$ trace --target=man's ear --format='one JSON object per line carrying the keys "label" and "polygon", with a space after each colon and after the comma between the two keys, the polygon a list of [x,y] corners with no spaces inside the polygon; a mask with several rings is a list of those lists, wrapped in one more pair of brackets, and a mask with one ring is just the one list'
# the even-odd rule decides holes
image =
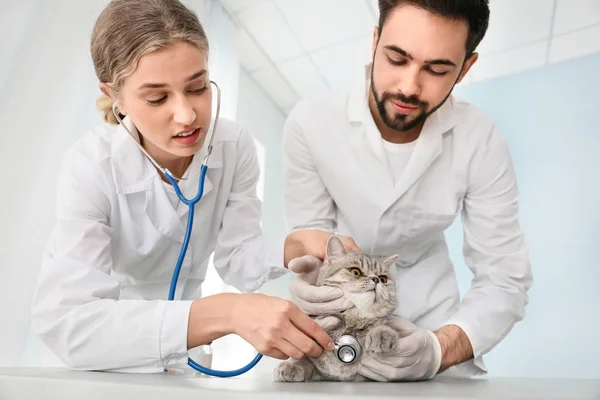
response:
{"label": "man's ear", "polygon": [[461,82],[478,59],[479,54],[475,52],[466,60],[464,64],[458,79],[457,84]]}
{"label": "man's ear", "polygon": [[379,36],[380,30],[378,26],[375,26],[374,29],[373,33],[372,46],[372,57],[370,58],[374,59],[377,47],[379,40]]}

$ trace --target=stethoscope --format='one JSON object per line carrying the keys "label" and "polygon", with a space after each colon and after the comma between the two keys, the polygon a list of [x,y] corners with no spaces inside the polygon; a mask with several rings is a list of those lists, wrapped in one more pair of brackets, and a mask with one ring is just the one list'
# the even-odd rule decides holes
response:
{"label": "stethoscope", "polygon": [[343,335],[335,342],[334,353],[338,359],[340,361],[345,364],[352,364],[360,358],[362,350],[361,345],[355,337],[351,335]]}
{"label": "stethoscope", "polygon": [[[120,125],[124,127],[131,136],[138,147],[142,152],[158,170],[162,172],[165,177],[173,187],[178,197],[189,209],[186,230],[181,250],[172,277],[168,299],[170,301],[174,300],[178,278],[189,244],[193,225],[195,205],[200,201],[203,195],[205,178],[208,168],[208,161],[212,152],[215,133],[220,114],[221,96],[220,87],[213,81],[209,81],[217,89],[217,105],[215,117],[207,149],[207,153],[203,161],[200,172],[198,194],[192,199],[187,199],[181,191],[177,182],[186,178],[176,178],[168,169],[161,166],[146,150],[138,141],[120,117],[116,101],[113,107],[113,113]],[[345,335],[336,341],[334,351],[338,359],[345,364],[351,364],[359,358],[361,353],[361,346],[353,336]],[[203,374],[218,377],[233,377],[246,373],[259,362],[263,355],[259,353],[248,365],[233,371],[220,371],[204,367],[188,357],[188,365],[195,370]]]}

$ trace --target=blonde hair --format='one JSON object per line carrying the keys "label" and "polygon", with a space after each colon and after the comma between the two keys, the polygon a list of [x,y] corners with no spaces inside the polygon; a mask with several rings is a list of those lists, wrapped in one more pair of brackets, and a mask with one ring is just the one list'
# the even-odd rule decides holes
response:
{"label": "blonde hair", "polygon": [[[186,41],[195,45],[208,57],[209,46],[206,34],[196,14],[177,0],[112,0],[101,13],[96,21],[91,38],[91,54],[97,77],[102,82],[107,84],[113,97],[117,96],[125,79],[135,71],[141,57],[156,50],[165,48],[177,41]],[[104,94],[97,99],[96,104],[107,122],[116,125],[117,121],[112,110],[114,101]]]}

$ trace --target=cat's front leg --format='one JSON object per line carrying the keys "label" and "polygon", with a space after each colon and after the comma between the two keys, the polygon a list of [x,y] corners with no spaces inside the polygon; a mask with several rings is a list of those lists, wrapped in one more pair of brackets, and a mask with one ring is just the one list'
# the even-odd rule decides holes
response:
{"label": "cat's front leg", "polygon": [[306,359],[302,359],[298,361],[292,360],[281,363],[274,371],[274,380],[280,382],[304,382],[314,380],[313,378],[317,378],[314,365]]}
{"label": "cat's front leg", "polygon": [[380,325],[371,329],[367,334],[365,340],[365,351],[375,353],[387,353],[396,349],[397,343],[399,336],[397,332],[389,326],[384,325]]}

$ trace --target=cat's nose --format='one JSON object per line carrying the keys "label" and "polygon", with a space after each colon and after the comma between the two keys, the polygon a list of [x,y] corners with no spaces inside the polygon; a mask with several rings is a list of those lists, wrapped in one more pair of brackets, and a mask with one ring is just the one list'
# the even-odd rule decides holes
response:
{"label": "cat's nose", "polygon": [[374,276],[370,278],[372,279],[371,280],[376,284],[377,284],[381,281],[380,280],[378,277]]}

